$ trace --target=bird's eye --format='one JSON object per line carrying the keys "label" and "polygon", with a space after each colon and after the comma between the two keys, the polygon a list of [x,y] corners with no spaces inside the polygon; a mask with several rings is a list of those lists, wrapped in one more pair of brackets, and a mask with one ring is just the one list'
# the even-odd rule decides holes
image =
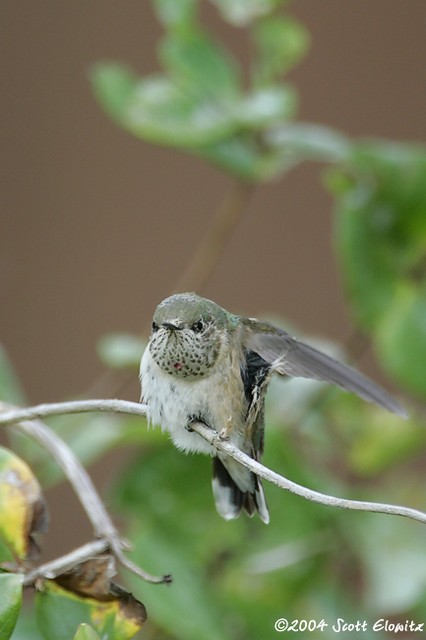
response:
{"label": "bird's eye", "polygon": [[197,320],[191,327],[191,328],[195,333],[199,333],[203,330],[204,326],[202,320]]}
{"label": "bird's eye", "polygon": [[152,322],[152,331],[154,332],[158,331],[159,327],[155,322]]}

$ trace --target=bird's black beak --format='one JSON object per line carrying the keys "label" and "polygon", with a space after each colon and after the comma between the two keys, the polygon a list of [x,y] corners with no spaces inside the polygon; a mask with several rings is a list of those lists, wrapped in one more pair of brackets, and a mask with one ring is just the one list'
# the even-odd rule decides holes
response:
{"label": "bird's black beak", "polygon": [[165,328],[173,331],[180,330],[184,327],[180,324],[175,323],[177,322],[163,322],[162,325]]}

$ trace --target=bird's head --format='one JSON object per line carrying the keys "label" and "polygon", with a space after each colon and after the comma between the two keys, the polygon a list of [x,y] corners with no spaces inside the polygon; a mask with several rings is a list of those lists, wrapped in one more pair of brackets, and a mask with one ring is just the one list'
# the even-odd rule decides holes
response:
{"label": "bird's head", "polygon": [[149,347],[151,355],[158,366],[171,375],[182,377],[201,377],[209,374],[217,361],[222,346],[226,340],[230,321],[230,315],[216,303],[192,293],[184,293],[170,296],[161,302],[156,309],[153,317],[152,330]]}

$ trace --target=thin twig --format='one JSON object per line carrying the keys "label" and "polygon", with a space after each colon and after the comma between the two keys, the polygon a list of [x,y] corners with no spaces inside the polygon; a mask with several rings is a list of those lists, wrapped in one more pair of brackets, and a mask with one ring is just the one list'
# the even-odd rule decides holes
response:
{"label": "thin twig", "polygon": [[53,579],[72,569],[83,562],[108,551],[109,548],[107,540],[97,540],[86,544],[57,559],[48,562],[39,566],[35,569],[30,571],[25,575],[24,582],[25,587],[33,585],[39,578],[49,579]]}
{"label": "thin twig", "polygon": [[208,281],[221,255],[226,244],[246,211],[247,204],[254,190],[254,184],[236,179],[232,188],[225,197],[218,209],[208,230],[199,243],[186,268],[174,287],[174,292],[189,291],[200,291]]}
{"label": "thin twig", "polygon": [[[408,507],[383,503],[352,500],[340,498],[312,490],[287,479],[254,460],[235,447],[229,442],[223,439],[214,431],[198,423],[190,427],[216,448],[225,453],[256,474],[285,490],[289,491],[311,501],[333,507],[358,510],[403,516],[426,524],[426,513]],[[12,424],[23,420],[67,413],[72,413],[98,411],[132,414],[142,416],[147,414],[147,406],[140,404],[122,400],[86,400],[62,403],[39,405],[31,408],[9,411],[0,415],[0,424]]]}

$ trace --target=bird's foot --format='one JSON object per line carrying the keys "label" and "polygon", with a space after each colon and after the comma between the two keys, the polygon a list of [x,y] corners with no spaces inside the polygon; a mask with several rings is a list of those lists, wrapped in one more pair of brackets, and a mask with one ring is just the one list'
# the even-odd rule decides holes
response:
{"label": "bird's foot", "polygon": [[199,423],[209,428],[211,428],[209,424],[207,424],[203,418],[199,416],[192,415],[188,417],[187,425],[186,423],[185,428],[190,433],[194,432],[194,430],[191,425],[193,425]]}
{"label": "bird's foot", "polygon": [[231,417],[229,417],[227,421],[226,425],[218,434],[220,439],[225,441],[229,441],[232,431],[233,426],[233,422]]}

